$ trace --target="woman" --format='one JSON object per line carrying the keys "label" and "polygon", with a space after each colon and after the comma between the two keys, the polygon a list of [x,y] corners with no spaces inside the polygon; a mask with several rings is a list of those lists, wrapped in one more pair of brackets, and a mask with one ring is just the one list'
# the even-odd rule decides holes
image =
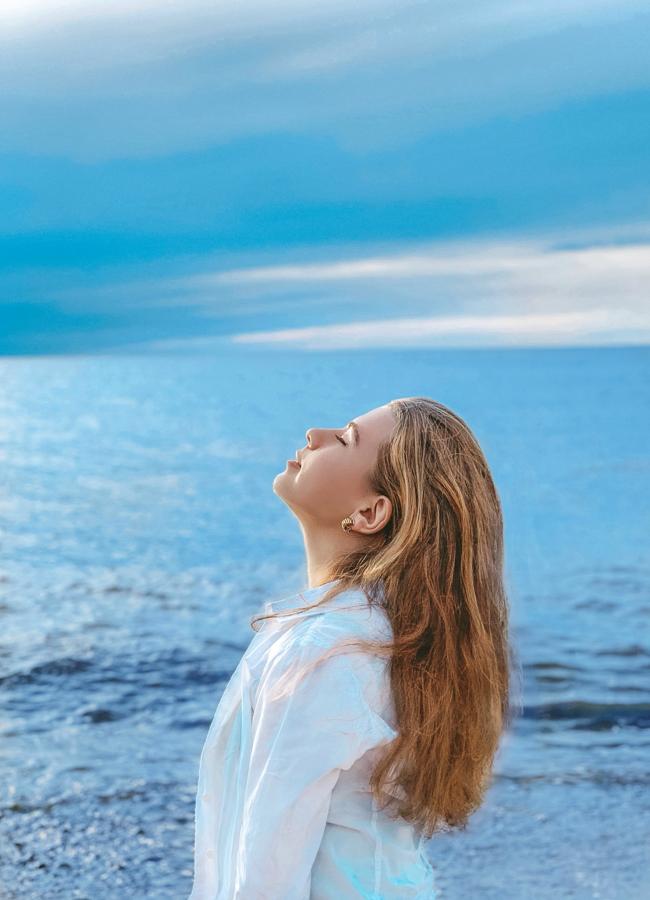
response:
{"label": "woman", "polygon": [[399,398],[365,413],[343,428],[310,428],[306,445],[275,479],[273,489],[297,517],[304,537],[309,588],[269,604],[250,624],[256,632],[220,700],[201,755],[197,796],[194,886],[189,900],[344,900],[348,898],[436,898],[434,873],[424,854],[423,842],[444,827],[462,827],[484,800],[501,734],[510,725],[508,611],[503,579],[503,527],[500,503],[483,451],[462,419],[442,404],[426,397]]}

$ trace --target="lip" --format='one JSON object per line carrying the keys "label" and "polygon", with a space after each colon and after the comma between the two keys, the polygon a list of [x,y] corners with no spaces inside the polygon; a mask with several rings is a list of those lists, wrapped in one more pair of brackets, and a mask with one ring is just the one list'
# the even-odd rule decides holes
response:
{"label": "lip", "polygon": [[301,467],[299,463],[294,459],[288,459],[287,462],[288,465],[293,466],[299,469]]}

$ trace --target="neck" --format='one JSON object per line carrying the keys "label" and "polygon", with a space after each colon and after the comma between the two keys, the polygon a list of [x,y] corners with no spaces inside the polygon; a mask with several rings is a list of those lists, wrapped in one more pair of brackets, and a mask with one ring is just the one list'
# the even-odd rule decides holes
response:
{"label": "neck", "polygon": [[332,580],[332,570],[334,562],[342,555],[359,547],[363,539],[360,535],[346,533],[339,527],[338,532],[334,529],[325,529],[321,526],[317,527],[301,522],[305,552],[309,587],[313,588]]}

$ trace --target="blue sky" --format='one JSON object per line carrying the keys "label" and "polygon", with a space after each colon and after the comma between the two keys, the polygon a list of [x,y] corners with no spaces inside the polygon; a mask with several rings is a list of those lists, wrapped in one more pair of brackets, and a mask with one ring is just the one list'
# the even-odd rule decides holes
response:
{"label": "blue sky", "polygon": [[394,2],[320,3],[180,2],[7,0],[0,11],[0,209],[0,354],[24,354],[184,350],[213,352],[227,346],[287,346],[304,349],[367,346],[549,346],[648,343],[650,333],[650,8],[641,2]]}

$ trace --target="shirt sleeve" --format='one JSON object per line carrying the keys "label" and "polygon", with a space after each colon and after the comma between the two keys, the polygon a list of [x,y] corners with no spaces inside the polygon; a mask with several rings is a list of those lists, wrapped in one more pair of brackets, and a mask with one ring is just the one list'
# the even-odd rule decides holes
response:
{"label": "shirt sleeve", "polygon": [[345,652],[317,662],[327,648],[315,638],[313,629],[294,641],[286,641],[267,663],[259,682],[252,722],[251,751],[245,794],[233,900],[309,900],[312,868],[325,829],[332,791],[340,774],[368,750],[393,739],[397,733],[374,708],[371,696],[376,695],[378,670],[371,657],[360,651]]}

